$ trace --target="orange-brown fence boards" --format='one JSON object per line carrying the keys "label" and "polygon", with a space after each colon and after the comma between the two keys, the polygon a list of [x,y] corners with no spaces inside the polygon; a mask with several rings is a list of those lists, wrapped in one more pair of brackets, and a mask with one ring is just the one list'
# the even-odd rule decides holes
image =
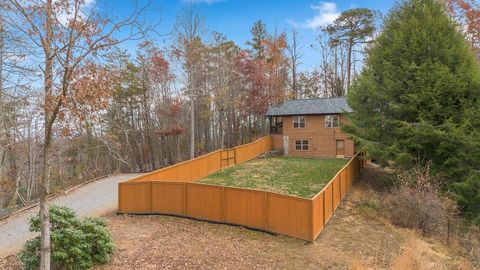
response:
{"label": "orange-brown fence boards", "polygon": [[347,193],[349,191],[352,184],[353,184],[354,176],[354,172],[353,168],[355,164],[355,162],[352,162],[347,166],[346,171],[346,176],[347,174],[346,181],[346,189]]}
{"label": "orange-brown fence boards", "polygon": [[268,137],[264,137],[260,139],[259,138],[258,146],[259,144],[259,148],[258,150],[260,153],[265,152],[272,150],[272,137],[270,136],[266,136]]}
{"label": "orange-brown fence boards", "polygon": [[132,182],[136,182],[152,180],[161,181],[173,181],[192,182],[204,177],[221,169],[221,149],[213,152],[196,158],[191,160],[185,161],[175,165],[169,166],[130,180]]}
{"label": "orange-brown fence boards", "polygon": [[198,177],[209,174],[220,169],[222,165],[222,153],[226,152],[228,157],[233,153],[236,160],[240,154],[240,163],[256,156],[257,154],[271,149],[271,138],[263,138],[253,143],[234,149],[222,150],[145,175],[151,181],[145,181],[140,177],[131,182],[123,182],[119,184],[119,213],[157,213],[178,215],[219,222],[235,224],[272,232],[279,233],[310,241],[315,240],[333,214],[353,182],[359,174],[364,162],[358,154],[327,184],[323,190],[312,199],[307,199],[263,191],[190,183]]}
{"label": "orange-brown fence boards", "polygon": [[322,191],[314,197],[311,201],[312,207],[311,205],[312,211],[312,229],[311,240],[314,240],[322,230],[323,229],[325,220],[324,219],[324,199],[325,194],[324,191]]}
{"label": "orange-brown fence boards", "polygon": [[186,183],[186,202],[185,215],[188,216],[208,220],[222,222],[223,220],[223,191],[224,187],[220,186],[214,186],[201,184],[191,183]]}
{"label": "orange-brown fence boards", "polygon": [[247,144],[235,147],[236,153],[236,164],[239,164],[254,158],[259,154],[264,152],[269,151],[272,149],[272,140],[270,136],[266,137],[263,137],[252,143]]}
{"label": "orange-brown fence boards", "polygon": [[226,150],[228,154],[228,166],[230,166],[235,165],[236,157],[236,153],[235,149],[229,149],[227,150]]}
{"label": "orange-brown fence boards", "polygon": [[221,150],[221,168],[224,168],[235,165],[236,163],[236,149],[234,148],[229,149]]}
{"label": "orange-brown fence boards", "polygon": [[228,151],[221,151],[221,168],[224,168],[229,166],[228,163]]}
{"label": "orange-brown fence boards", "polygon": [[193,182],[226,167],[245,162],[254,158],[261,153],[272,149],[272,138],[269,136],[258,139],[258,140],[254,142],[229,149],[215,151],[181,163],[164,168],[155,171],[133,179],[128,182],[155,181],[170,181]]}
{"label": "orange-brown fence boards", "polygon": [[178,182],[167,182],[153,181],[151,185],[151,213],[173,214],[176,215],[185,215],[185,187],[186,183]]}
{"label": "orange-brown fence boards", "polygon": [[358,176],[361,169],[361,159],[358,155],[353,162],[354,163],[353,170],[353,179],[356,179]]}
{"label": "orange-brown fence boards", "polygon": [[239,164],[254,158],[259,154],[256,150],[254,144],[247,144],[247,145],[236,147],[236,158],[237,164]]}
{"label": "orange-brown fence boards", "polygon": [[341,188],[340,186],[341,194],[341,198],[342,200],[347,191],[347,173],[348,167],[345,167],[340,173],[340,182]]}
{"label": "orange-brown fence boards", "polygon": [[311,225],[312,227],[311,218],[312,218],[311,211],[311,199],[304,199],[291,196],[282,195],[268,192],[267,195],[267,230],[274,232],[283,234],[306,240],[311,240]]}
{"label": "orange-brown fence boards", "polygon": [[333,191],[333,210],[335,210],[339,205],[342,197],[341,194],[340,175],[341,174],[337,174],[337,176],[333,179],[332,183]]}
{"label": "orange-brown fence boards", "polygon": [[118,184],[118,193],[119,199],[118,203],[119,213],[150,213],[150,194],[151,196],[150,190],[151,182],[123,182]]}
{"label": "orange-brown fence boards", "polygon": [[333,189],[333,182],[330,182],[324,189],[323,194],[324,192],[324,199],[325,211],[324,216],[325,214],[324,220],[325,220],[324,224],[326,224],[333,214]]}
{"label": "orange-brown fence boards", "polygon": [[266,192],[253,190],[225,187],[224,192],[224,208],[225,212],[224,214],[225,222],[233,224],[243,225],[248,227],[260,229],[266,229]]}

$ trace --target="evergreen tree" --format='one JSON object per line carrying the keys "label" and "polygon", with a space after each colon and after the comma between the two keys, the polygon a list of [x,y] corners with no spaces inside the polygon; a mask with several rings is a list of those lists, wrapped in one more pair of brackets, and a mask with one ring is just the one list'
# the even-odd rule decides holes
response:
{"label": "evergreen tree", "polygon": [[364,69],[353,85],[347,99],[354,112],[349,117],[351,122],[344,129],[362,144],[367,146],[375,158],[384,165],[407,168],[416,163],[422,164],[431,161],[433,173],[443,173],[450,181],[447,189],[455,194],[466,213],[473,217],[479,216],[478,206],[472,205],[480,197],[479,176],[475,171],[480,169],[479,111],[480,95],[480,71],[476,60],[462,34],[456,30],[456,25],[447,15],[443,6],[437,0],[409,0],[395,7],[386,19],[383,30],[369,50]]}
{"label": "evergreen tree", "polygon": [[264,59],[266,55],[265,41],[268,37],[268,34],[265,23],[260,20],[255,22],[250,31],[252,35],[252,39],[251,41],[247,41],[246,44],[251,46],[254,53],[255,57],[260,59]]}
{"label": "evergreen tree", "polygon": [[352,68],[353,61],[352,58],[354,54],[354,48],[358,45],[367,43],[369,39],[373,34],[375,30],[375,15],[372,10],[365,8],[354,8],[341,13],[333,23],[325,28],[325,32],[330,35],[330,44],[334,47],[344,43],[347,49],[347,89],[350,85]]}

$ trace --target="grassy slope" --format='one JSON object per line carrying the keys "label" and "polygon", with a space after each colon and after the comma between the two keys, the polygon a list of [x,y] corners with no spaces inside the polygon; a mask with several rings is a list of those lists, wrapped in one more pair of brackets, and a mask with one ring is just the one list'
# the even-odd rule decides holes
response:
{"label": "grassy slope", "polygon": [[347,162],[347,160],[341,159],[324,159],[289,157],[274,157],[276,158],[257,159],[235,166],[220,171],[200,180],[201,183],[229,186],[258,189],[309,198],[315,196]]}

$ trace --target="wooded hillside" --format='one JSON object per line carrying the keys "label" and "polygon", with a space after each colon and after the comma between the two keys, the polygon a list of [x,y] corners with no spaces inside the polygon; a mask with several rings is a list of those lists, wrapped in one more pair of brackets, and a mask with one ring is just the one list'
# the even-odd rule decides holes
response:
{"label": "wooded hillside", "polygon": [[[53,190],[119,171],[128,172],[150,171],[220,148],[226,148],[250,141],[268,132],[264,114],[269,107],[291,98],[306,98],[343,95],[350,78],[357,74],[363,48],[362,44],[373,34],[374,20],[371,11],[362,8],[346,14],[328,28],[318,29],[318,39],[310,41],[319,51],[319,68],[306,73],[299,71],[303,55],[296,28],[270,31],[262,21],[258,21],[250,28],[251,40],[246,44],[236,44],[224,35],[205,27],[205,19],[194,5],[179,12],[174,29],[166,29],[155,23],[140,24],[143,15],[154,10],[152,6],[141,6],[134,10],[130,17],[115,21],[102,9],[87,6],[83,0],[62,1],[62,5],[53,4],[53,13],[74,15],[53,17],[52,41],[53,61],[49,64],[53,74],[50,91],[42,91],[42,83],[45,78],[44,59],[37,57],[45,54],[43,26],[34,23],[44,19],[45,2],[36,0],[27,5],[13,0],[0,5],[0,79],[0,114],[1,122],[0,143],[1,209],[24,205],[37,199],[44,161],[45,124],[52,124],[51,156],[49,160],[48,175]],[[137,43],[135,54],[123,49],[121,44],[127,41]],[[348,25],[347,21],[360,21],[356,27],[365,28],[362,32]],[[45,114],[55,113],[52,122],[45,122]],[[76,35],[81,42],[68,40],[69,33]],[[124,28],[134,28],[129,36],[119,30]],[[159,38],[169,40],[169,45],[160,46]],[[69,63],[65,62],[71,52],[76,55]],[[118,28],[118,32],[107,32],[108,27]],[[81,55],[84,50],[91,50],[86,56]],[[91,45],[101,41],[101,47]],[[83,21],[88,13],[90,21]],[[54,101],[59,106],[53,111]],[[356,36],[353,42],[347,36]]]}

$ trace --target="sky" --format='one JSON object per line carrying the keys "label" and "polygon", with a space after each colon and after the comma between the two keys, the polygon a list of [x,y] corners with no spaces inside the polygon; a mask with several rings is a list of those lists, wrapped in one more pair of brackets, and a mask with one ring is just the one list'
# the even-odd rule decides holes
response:
{"label": "sky", "polygon": [[[285,31],[289,33],[294,26],[299,33],[300,48],[304,54],[300,68],[301,71],[310,71],[320,62],[320,52],[312,47],[318,34],[317,28],[331,23],[343,11],[353,8],[366,7],[386,14],[394,4],[395,0],[335,0],[326,1],[304,0],[173,0],[153,0],[153,8],[145,19],[149,23],[158,23],[158,34],[168,34],[172,29],[177,16],[183,9],[188,8],[191,4],[196,5],[204,19],[208,32],[216,31],[222,33],[229,39],[244,48],[248,47],[245,43],[251,39],[250,29],[255,21],[260,20],[265,22],[268,30],[272,33],[276,29],[280,32]],[[126,14],[132,9],[131,2],[127,0],[107,0],[115,2],[113,11],[119,15]],[[168,35],[155,38],[158,47],[169,46],[171,40]],[[132,53],[135,51],[135,44],[130,42],[122,45]]]}

